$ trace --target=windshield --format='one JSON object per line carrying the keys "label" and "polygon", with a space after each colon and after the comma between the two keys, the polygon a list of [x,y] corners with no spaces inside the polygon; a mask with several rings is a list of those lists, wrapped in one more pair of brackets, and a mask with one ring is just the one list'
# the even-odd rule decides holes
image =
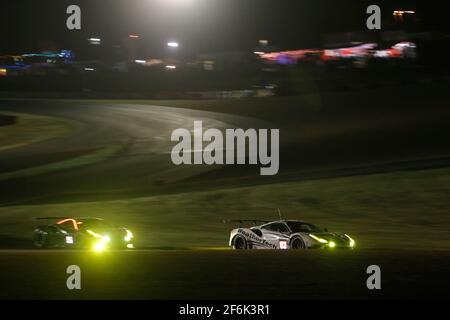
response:
{"label": "windshield", "polygon": [[304,232],[322,232],[322,229],[314,225],[306,223],[301,222],[289,221],[291,222],[287,222],[287,224],[292,231],[293,233]]}
{"label": "windshield", "polygon": [[93,220],[87,219],[87,220],[82,220],[77,222],[79,223],[78,225],[79,229],[84,230],[88,229],[101,230],[109,229],[114,226],[102,220],[98,220],[92,219]]}

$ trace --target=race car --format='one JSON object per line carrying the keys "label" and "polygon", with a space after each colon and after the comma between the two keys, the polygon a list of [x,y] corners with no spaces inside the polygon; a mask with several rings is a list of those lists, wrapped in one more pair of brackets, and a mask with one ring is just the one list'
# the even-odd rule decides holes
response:
{"label": "race car", "polygon": [[262,220],[230,220],[230,222],[239,222],[241,225],[246,222],[253,222],[255,226],[248,228],[241,227],[231,231],[229,243],[230,247],[237,250],[250,249],[298,249],[321,248],[342,248],[353,249],[357,243],[348,235],[343,233],[330,232],[326,229],[322,229],[312,224],[301,221],[293,220],[266,221]]}
{"label": "race car", "polygon": [[95,251],[102,251],[108,248],[124,248],[131,249],[135,247],[132,242],[133,236],[132,232],[125,228],[116,226],[109,223],[102,219],[96,218],[47,217],[45,218],[38,218],[35,220],[44,220],[53,221],[53,223],[37,227],[34,231],[34,245],[39,248],[65,248],[92,249]]}
{"label": "race car", "polygon": [[0,77],[5,77],[16,76],[24,74],[27,69],[28,68],[26,64],[24,63],[22,58],[18,56],[0,56]]}

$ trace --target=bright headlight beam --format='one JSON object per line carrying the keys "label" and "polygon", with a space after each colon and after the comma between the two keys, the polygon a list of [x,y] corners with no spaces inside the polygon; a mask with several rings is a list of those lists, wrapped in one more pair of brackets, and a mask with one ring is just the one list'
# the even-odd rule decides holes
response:
{"label": "bright headlight beam", "polygon": [[356,243],[349,235],[345,234],[345,235],[350,241],[350,245],[349,243],[350,247],[354,247]]}
{"label": "bright headlight beam", "polygon": [[127,242],[130,242],[132,240],[133,236],[132,232],[128,230],[126,230],[126,234],[127,233],[125,237],[124,236],[124,240]]}
{"label": "bright headlight beam", "polygon": [[313,235],[314,234],[309,234],[309,236],[321,243],[328,243],[328,241],[326,240]]}
{"label": "bright headlight beam", "polygon": [[345,234],[345,235],[351,242],[355,242],[349,235]]}
{"label": "bright headlight beam", "polygon": [[96,233],[91,230],[86,230],[86,232],[90,234],[96,238],[101,239],[96,245],[101,243],[105,244],[111,241],[111,238],[107,235],[101,235]]}
{"label": "bright headlight beam", "polygon": [[103,236],[96,233],[91,230],[86,230],[86,232],[97,238],[103,238]]}
{"label": "bright headlight beam", "polygon": [[102,241],[95,243],[93,250],[94,248],[94,251],[99,252],[104,251],[106,247],[106,244]]}

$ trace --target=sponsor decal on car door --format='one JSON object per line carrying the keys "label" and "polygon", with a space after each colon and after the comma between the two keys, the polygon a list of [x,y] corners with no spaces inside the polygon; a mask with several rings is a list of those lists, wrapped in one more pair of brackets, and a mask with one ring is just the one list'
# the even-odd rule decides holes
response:
{"label": "sponsor decal on car door", "polygon": [[288,236],[282,233],[273,231],[265,230],[263,230],[263,237],[265,240],[273,245],[278,249],[287,249],[287,244],[289,239]]}

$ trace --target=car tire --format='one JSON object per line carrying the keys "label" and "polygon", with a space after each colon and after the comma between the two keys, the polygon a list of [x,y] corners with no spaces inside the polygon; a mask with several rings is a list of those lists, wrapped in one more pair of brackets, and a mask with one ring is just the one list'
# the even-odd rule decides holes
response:
{"label": "car tire", "polygon": [[238,250],[244,250],[248,248],[246,239],[244,237],[240,236],[237,236],[233,238],[233,249]]}
{"label": "car tire", "polygon": [[48,240],[46,235],[42,233],[37,233],[34,238],[34,245],[38,248],[42,248],[44,249],[49,247],[49,245]]}
{"label": "car tire", "polygon": [[292,238],[290,242],[290,245],[291,249],[295,250],[306,249],[306,246],[302,238],[297,236],[293,238]]}

